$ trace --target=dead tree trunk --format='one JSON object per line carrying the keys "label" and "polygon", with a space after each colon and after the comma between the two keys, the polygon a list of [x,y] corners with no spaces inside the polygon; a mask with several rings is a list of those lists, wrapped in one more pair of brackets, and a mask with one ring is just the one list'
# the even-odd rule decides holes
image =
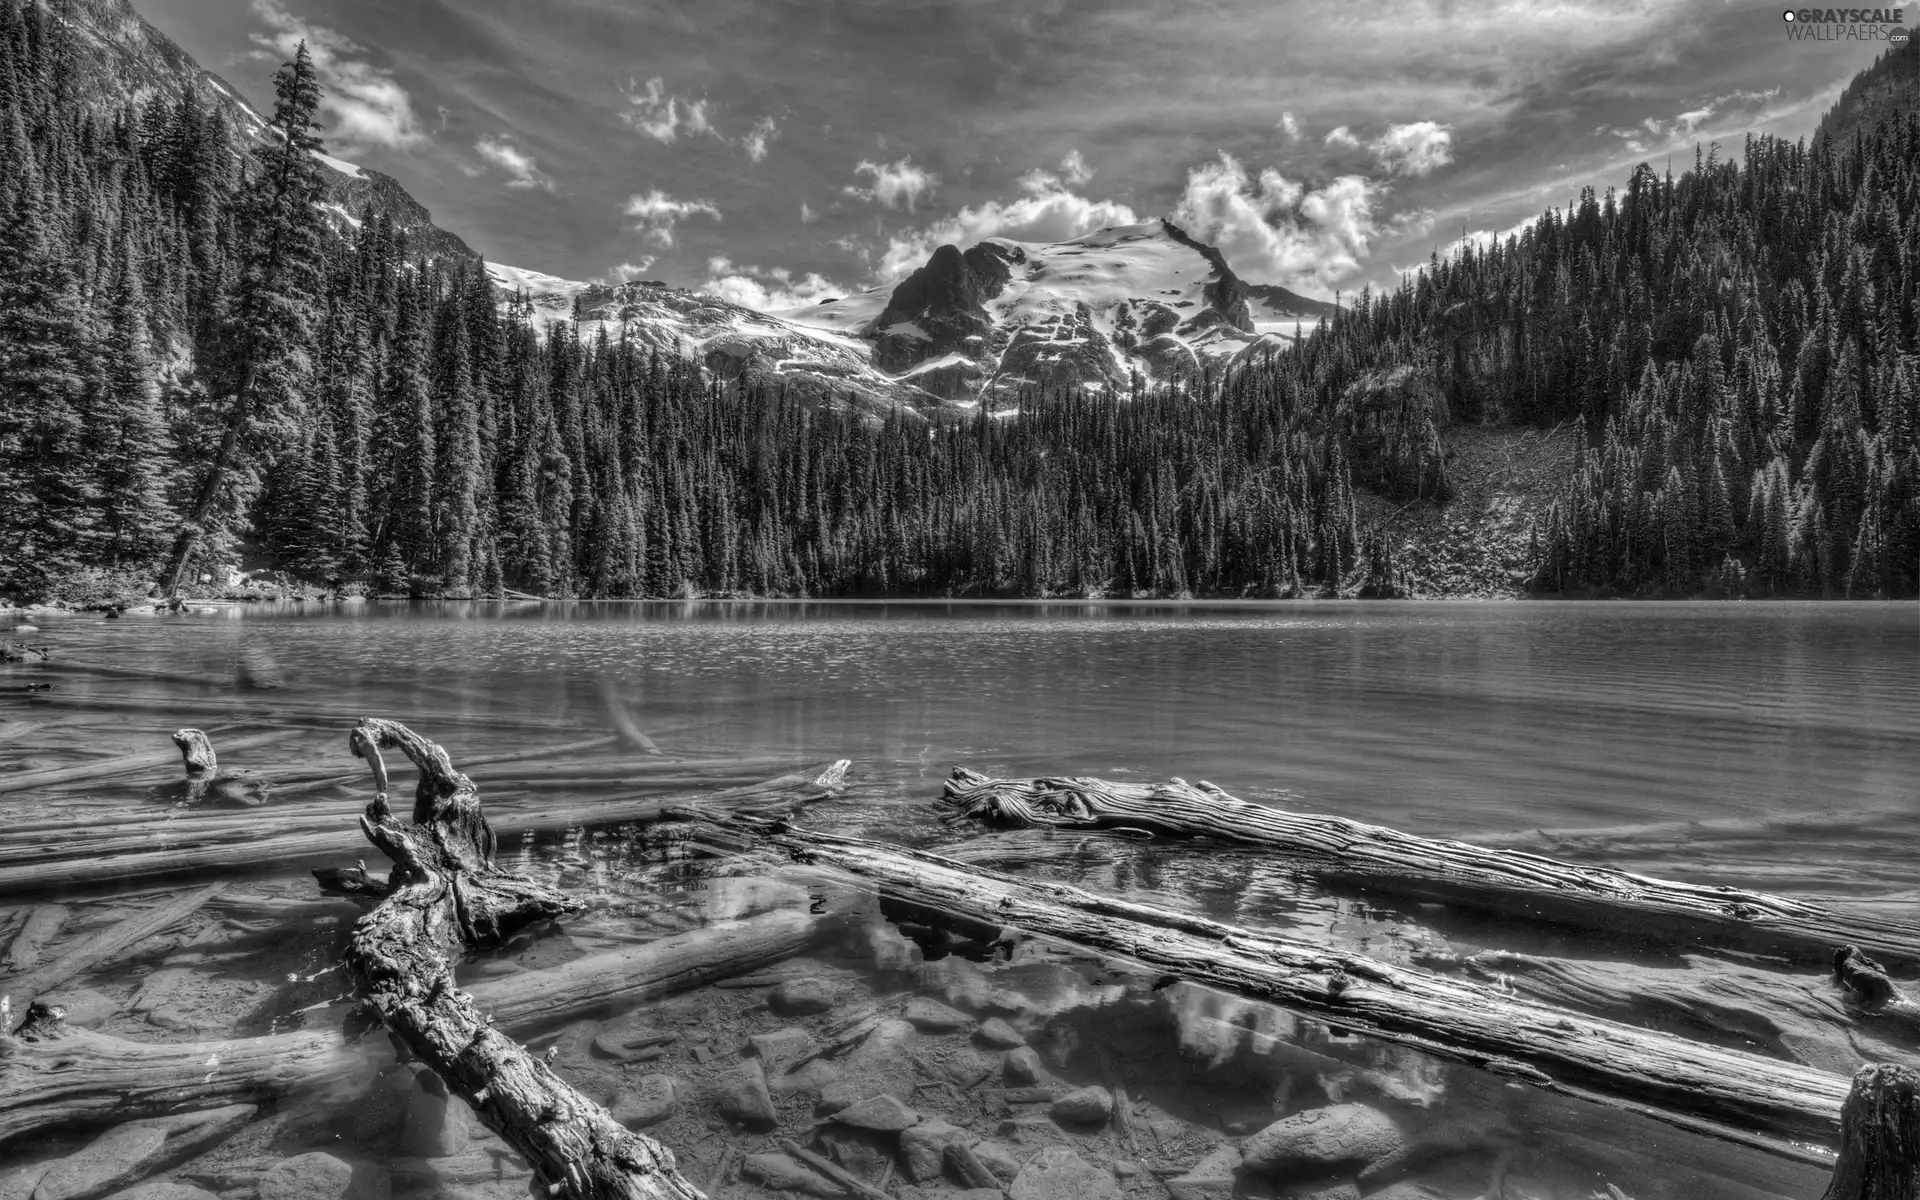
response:
{"label": "dead tree trunk", "polygon": [[[367,718],[354,730],[350,745],[372,765],[378,793],[360,822],[365,835],[394,861],[388,897],[356,925],[346,959],[361,989],[387,1029],[474,1109],[485,1124],[521,1153],[549,1194],[590,1200],[697,1200],[702,1193],[676,1170],[672,1153],[650,1138],[629,1131],[494,1025],[453,982],[453,964],[469,948],[495,943],[514,928],[582,908],[581,902],[527,878],[507,873],[494,863],[495,839],[472,781],[454,769],[445,751],[396,722]],[[389,809],[382,748],[401,749],[420,771],[411,824]]]}
{"label": "dead tree trunk", "polygon": [[1178,779],[1153,787],[1087,778],[1000,780],[956,767],[945,791],[949,822],[972,819],[1004,827],[1049,826],[1078,829],[1129,828],[1176,836],[1206,836],[1273,849],[1308,874],[1382,895],[1442,903],[1593,929],[1738,945],[1825,965],[1839,946],[1854,945],[1889,965],[1920,966],[1920,925],[1857,917],[1763,892],[1687,884],[1601,867],[1576,865],[1533,854],[1424,838],[1335,816],[1300,814],[1245,802],[1206,782],[1196,787]]}
{"label": "dead tree trunk", "polygon": [[1861,1068],[1856,1074],[1844,1108],[1840,1152],[1829,1187],[1821,1200],[1913,1200],[1920,1195],[1920,1071],[1900,1065],[1877,1064]]}
{"label": "dead tree trunk", "polygon": [[1835,1143],[1847,1081],[1841,1076],[1517,999],[1491,988],[1074,888],[968,866],[940,856],[778,824],[737,819],[722,823],[690,810],[698,840],[719,845],[771,844],[799,862],[850,874],[877,884],[885,908],[913,913],[913,920],[956,923],[967,940],[1010,939],[1022,933],[1052,938],[1142,965],[1166,978],[1214,987],[1562,1093],[1642,1113],[1680,1127],[1824,1166],[1832,1160],[1788,1139]]}

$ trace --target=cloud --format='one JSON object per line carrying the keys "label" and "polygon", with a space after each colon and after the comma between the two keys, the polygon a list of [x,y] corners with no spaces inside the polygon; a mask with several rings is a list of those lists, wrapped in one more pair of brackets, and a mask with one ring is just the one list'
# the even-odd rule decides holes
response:
{"label": "cloud", "polygon": [[923,264],[936,247],[949,243],[967,247],[989,237],[1006,237],[1014,240],[1047,243],[1067,240],[1102,228],[1142,223],[1143,218],[1126,205],[1108,200],[1096,200],[1075,193],[1050,173],[1038,172],[1020,180],[1027,194],[1008,202],[990,200],[976,208],[967,207],[924,228],[890,238],[877,273],[884,281],[902,277]]}
{"label": "cloud", "polygon": [[[1762,91],[1740,89],[1708,99],[1698,107],[1678,114],[1668,121],[1650,117],[1643,120],[1642,127],[1656,138],[1671,141],[1683,141],[1693,138],[1709,121],[1737,110],[1763,108],[1780,94],[1780,86]],[[1633,143],[1639,131],[1613,130],[1615,134],[1627,139],[1629,148],[1638,148]]]}
{"label": "cloud", "polygon": [[889,209],[902,208],[912,212],[917,203],[938,185],[938,177],[912,164],[909,156],[884,165],[864,160],[855,165],[855,174],[872,176],[873,186],[866,188],[850,185],[842,189],[848,194],[870,202],[876,202]]}
{"label": "cloud", "polygon": [[1069,151],[1060,162],[1060,174],[1065,183],[1071,187],[1082,186],[1092,178],[1095,173],[1085,162],[1078,148]]}
{"label": "cloud", "polygon": [[818,214],[813,211],[807,203],[803,201],[800,207],[800,218],[803,225],[813,224],[818,218]]}
{"label": "cloud", "polygon": [[475,142],[475,149],[482,159],[503,171],[508,177],[505,185],[510,188],[541,189],[551,192],[555,189],[554,180],[537,168],[537,160],[530,154],[515,145],[510,134],[485,134]]}
{"label": "cloud", "polygon": [[300,42],[305,42],[322,90],[318,108],[331,119],[324,133],[326,140],[339,147],[404,149],[425,140],[406,90],[396,83],[389,72],[358,56],[364,48],[332,29],[307,22],[289,12],[278,0],[252,0],[252,11],[271,28],[268,34],[252,34],[252,41],[283,60],[292,58]]}
{"label": "cloud", "polygon": [[602,277],[601,282],[616,285],[642,278],[651,268],[657,260],[653,255],[642,255],[638,262],[624,262],[608,269]]}
{"label": "cloud", "polygon": [[843,287],[814,272],[796,280],[789,269],[782,267],[765,268],[751,265],[736,264],[727,256],[715,256],[708,261],[708,277],[703,288],[732,303],[761,311],[800,307],[847,295],[851,289]]}
{"label": "cloud", "polygon": [[1369,148],[1383,167],[1391,174],[1423,176],[1452,161],[1450,127],[1433,121],[1419,121],[1400,125],[1390,125],[1384,135],[1369,144]]}
{"label": "cloud", "polygon": [[1218,246],[1240,276],[1256,279],[1264,278],[1284,283],[1309,282],[1325,289],[1357,273],[1376,232],[1375,210],[1385,191],[1380,184],[1358,175],[1343,175],[1311,190],[1268,167],[1253,178],[1239,161],[1222,151],[1217,159],[1191,170],[1172,218],[1197,238]]}
{"label": "cloud", "polygon": [[767,157],[769,143],[779,138],[779,130],[777,124],[771,116],[761,116],[755,122],[747,134],[742,137],[741,142],[751,163],[759,163]]}
{"label": "cloud", "polygon": [[625,215],[635,218],[635,228],[643,232],[650,241],[662,248],[669,248],[675,244],[675,228],[680,221],[693,216],[707,216],[717,221],[721,219],[721,212],[712,202],[700,199],[686,200],[673,198],[657,187],[646,193],[631,195],[623,208]]}
{"label": "cloud", "polygon": [[1296,142],[1300,140],[1302,132],[1299,122],[1291,111],[1284,111],[1275,127],[1283,132],[1287,139]]}
{"label": "cloud", "polygon": [[694,100],[667,93],[663,78],[655,75],[640,86],[631,81],[623,91],[628,107],[620,116],[630,126],[644,135],[666,144],[675,142],[682,128],[692,135],[713,134],[713,130],[709,116],[709,103],[706,99]]}
{"label": "cloud", "polygon": [[1037,168],[1021,177],[1018,182],[1023,191],[1038,195],[1062,191],[1083,185],[1091,179],[1096,172],[1087,165],[1079,150],[1073,149],[1060,162],[1057,172]]}
{"label": "cloud", "polygon": [[1348,126],[1340,125],[1329,131],[1325,136],[1323,144],[1330,146],[1342,146],[1350,148],[1357,148],[1359,144],[1358,138],[1351,132]]}

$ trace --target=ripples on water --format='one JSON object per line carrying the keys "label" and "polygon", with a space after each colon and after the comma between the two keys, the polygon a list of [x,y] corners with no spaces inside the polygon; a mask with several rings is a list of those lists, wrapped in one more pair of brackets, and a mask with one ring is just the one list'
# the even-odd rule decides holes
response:
{"label": "ripples on water", "polygon": [[[50,618],[32,639],[55,649],[53,664],[0,671],[0,776],[160,749],[176,726],[229,727],[221,739],[283,730],[282,739],[222,760],[281,778],[354,772],[344,735],[361,714],[397,717],[448,747],[457,765],[606,733],[605,685],[670,755],[696,760],[757,759],[753,774],[846,756],[856,764],[849,796],[815,814],[823,826],[901,841],[1404,961],[1435,949],[1501,949],[1672,965],[1670,952],[1326,893],[1252,856],[1078,834],[977,835],[938,827],[931,802],[954,764],[996,774],[1206,779],[1248,798],[1465,839],[1694,820],[1745,832],[1702,841],[1664,830],[1611,837],[1606,862],[1648,872],[1909,912],[1920,896],[1914,816],[1920,768],[1920,625],[1913,605],[709,604],[375,605],[215,611],[169,618]],[[1340,1050],[1349,1062],[1377,1051],[1399,1090],[1438,1077],[1452,1113],[1502,1111],[1527,1134],[1506,1152],[1507,1196],[1578,1197],[1613,1181],[1634,1197],[1816,1195],[1820,1174],[1542,1098],[1387,1048]],[[107,1030],[140,1040],[203,1038],[282,1029],[341,987],[330,965],[352,911],[222,955],[181,947],[178,931],[126,955],[85,981],[112,1008],[169,965],[188,980],[171,1011],[199,1011],[182,1029],[124,1010],[105,1018]],[[1290,1017],[1207,994],[1156,1000],[1121,986],[1103,999],[1054,977],[1033,1019],[1051,1029],[1085,1011],[1135,1012],[1129,1054],[1145,1065],[1164,1055],[1233,1078],[1233,1103],[1272,1113],[1337,1096],[1344,1085],[1274,1063],[1272,1027],[1302,1042]],[[530,839],[520,863],[599,898],[565,937],[525,948],[519,968],[736,914],[702,872],[602,832]],[[526,806],[689,785],[620,775],[631,753],[611,744],[553,762],[474,767],[484,797]],[[0,794],[0,824],[101,821],[143,806],[165,771]],[[879,990],[932,987],[914,949],[868,911],[871,936],[842,965]],[[121,911],[93,894],[0,897],[0,919],[32,902],[71,900],[70,939],[107,923]],[[312,896],[307,877],[291,869],[253,878],[242,890],[291,899]],[[328,783],[288,804],[360,802],[363,785]],[[1783,838],[1767,822],[1814,816]],[[52,692],[16,691],[29,672]],[[30,836],[0,832],[0,853]],[[1466,1198],[1458,1178],[1428,1180]],[[699,1125],[661,1136],[705,1139]]]}

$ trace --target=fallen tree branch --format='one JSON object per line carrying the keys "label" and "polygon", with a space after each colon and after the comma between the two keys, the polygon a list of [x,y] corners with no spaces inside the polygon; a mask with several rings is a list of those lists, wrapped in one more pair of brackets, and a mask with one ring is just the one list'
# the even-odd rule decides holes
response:
{"label": "fallen tree branch", "polygon": [[1856,917],[1769,893],[1668,881],[1603,867],[1574,865],[1538,855],[1430,839],[1333,816],[1300,814],[1245,802],[1204,781],[1197,787],[1178,779],[1152,786],[1108,782],[1092,778],[998,780],[958,767],[944,789],[948,823],[971,819],[999,826],[1049,826],[1075,829],[1130,828],[1178,836],[1208,836],[1272,849],[1309,874],[1384,895],[1449,904],[1587,928],[1745,946],[1825,965],[1839,946],[1854,945],[1885,962],[1920,966],[1920,925]]}
{"label": "fallen tree branch", "polygon": [[1638,1112],[1683,1128],[1824,1166],[1831,1160],[1791,1138],[1832,1145],[1838,1137],[1845,1077],[1541,1005],[1489,988],[1071,887],[968,866],[933,854],[769,822],[737,819],[721,823],[699,813],[687,813],[709,843],[773,846],[800,862],[871,880],[890,909],[960,924],[966,940],[983,941],[981,930],[1041,935],[1143,965],[1155,972],[1278,1005],[1353,1030],[1570,1095]]}
{"label": "fallen tree branch", "polygon": [[[549,1194],[596,1200],[701,1200],[697,1188],[677,1171],[672,1154],[653,1139],[628,1130],[497,1028],[453,982],[453,964],[469,948],[494,944],[517,927],[579,909],[581,902],[530,879],[501,870],[493,860],[497,842],[472,781],[454,769],[445,751],[396,722],[367,718],[355,729],[349,745],[371,765],[378,793],[361,820],[362,831],[394,862],[388,897],[355,926],[346,959],[361,989],[387,1029],[471,1107],[485,1124],[523,1155]],[[381,749],[400,749],[420,770],[411,823],[396,818],[387,802],[387,777]]]}

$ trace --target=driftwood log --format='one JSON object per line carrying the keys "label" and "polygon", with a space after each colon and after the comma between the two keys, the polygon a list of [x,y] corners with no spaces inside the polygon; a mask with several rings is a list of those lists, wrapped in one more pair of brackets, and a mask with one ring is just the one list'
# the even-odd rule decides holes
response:
{"label": "driftwood log", "polygon": [[[280,1097],[350,1069],[356,1062],[337,1012],[315,1028],[289,1033],[196,1042],[148,1044],[71,1027],[46,1008],[36,1008],[18,1036],[0,1036],[0,1144],[43,1127],[105,1124],[230,1103]],[[590,955],[549,968],[486,980],[469,989],[474,1005],[501,1030],[521,1037],[618,1007],[758,971],[804,951],[816,938],[817,919],[802,912],[779,911],[675,934],[632,947]]]}
{"label": "driftwood log", "polygon": [[[346,960],[367,1000],[390,1033],[469,1105],[486,1125],[522,1154],[550,1195],[599,1200],[698,1200],[701,1192],[677,1171],[671,1152],[645,1135],[631,1132],[495,1026],[454,982],[453,965],[467,950],[496,943],[515,928],[579,909],[582,902],[535,881],[500,869],[494,858],[497,841],[471,779],[455,770],[444,750],[395,722],[368,718],[354,730],[350,745],[373,769],[377,793],[361,820],[362,832],[394,862],[387,898],[357,923]],[[382,749],[399,749],[419,770],[411,823],[391,812]]]}
{"label": "driftwood log", "polygon": [[1543,1088],[1638,1112],[1680,1127],[1825,1167],[1832,1160],[1805,1144],[1837,1144],[1846,1077],[1542,1005],[1496,989],[1075,888],[973,867],[937,855],[760,820],[717,821],[689,811],[694,841],[725,848],[759,845],[780,850],[797,862],[864,879],[877,886],[885,910],[967,926],[962,938],[984,943],[1026,934],[1046,937],[1143,965],[1167,981],[1183,980],[1284,1007],[1347,1029],[1465,1063]]}
{"label": "driftwood log", "polygon": [[1832,1180],[1822,1200],[1913,1200],[1920,1195],[1920,1072],[1906,1066],[1876,1064],[1857,1071],[1845,1105],[1843,1136]]}
{"label": "driftwood log", "polygon": [[1920,925],[1851,915],[1764,892],[1664,880],[1604,867],[1573,864],[1525,852],[1430,839],[1334,816],[1301,814],[1245,802],[1204,781],[1195,786],[1178,779],[1152,787],[1084,778],[1000,780],[957,767],[945,788],[946,821],[975,820],[997,826],[1047,826],[1077,829],[1128,828],[1175,836],[1206,836],[1273,849],[1304,872],[1380,895],[1435,902],[1586,928],[1742,946],[1809,962],[1828,963],[1837,947],[1853,945],[1891,966],[1920,967]]}

